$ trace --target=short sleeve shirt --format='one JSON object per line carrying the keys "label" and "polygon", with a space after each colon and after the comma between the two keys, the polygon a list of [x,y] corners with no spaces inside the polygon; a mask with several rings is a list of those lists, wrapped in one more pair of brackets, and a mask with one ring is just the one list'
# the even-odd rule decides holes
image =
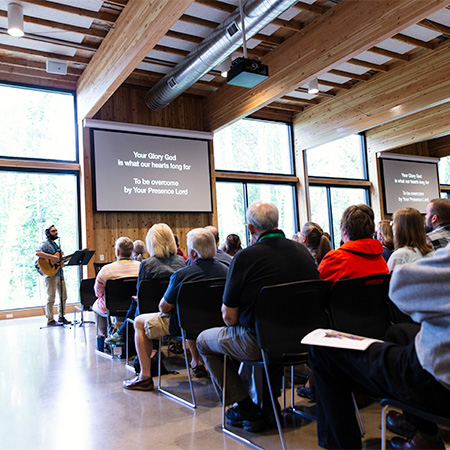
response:
{"label": "short sleeve shirt", "polygon": [[[172,275],[169,282],[169,285],[164,295],[164,300],[171,305],[175,305],[179,291],[183,282],[212,278],[225,278],[227,274],[228,268],[223,264],[214,259],[200,259],[193,264],[179,270]],[[181,331],[179,327],[176,308],[172,308],[170,315],[169,330],[171,335],[177,336],[181,334]]]}

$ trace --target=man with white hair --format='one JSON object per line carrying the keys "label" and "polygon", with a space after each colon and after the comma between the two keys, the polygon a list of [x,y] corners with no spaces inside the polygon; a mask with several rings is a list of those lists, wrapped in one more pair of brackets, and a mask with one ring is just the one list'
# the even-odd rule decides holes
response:
{"label": "man with white hair", "polygon": [[[133,379],[123,381],[124,389],[148,391],[153,390],[154,384],[151,375],[151,356],[153,348],[152,340],[167,335],[181,336],[175,307],[178,294],[183,282],[222,277],[226,277],[228,268],[214,259],[216,251],[216,245],[214,237],[209,230],[198,228],[190,231],[187,235],[188,254],[193,264],[178,270],[170,278],[169,285],[159,305],[160,313],[142,314],[135,319],[135,344],[141,369],[141,373]],[[206,371],[197,350],[195,340],[187,340],[192,357],[191,366],[197,377],[206,376]]]}
{"label": "man with white hair", "polygon": [[[226,327],[205,330],[197,337],[197,346],[209,371],[217,393],[222,399],[222,387],[224,354],[239,360],[261,360],[261,351],[257,344],[255,318],[255,306],[259,293],[264,286],[305,280],[320,279],[314,260],[305,246],[286,238],[283,232],[278,229],[278,210],[274,205],[258,201],[249,206],[246,216],[247,224],[254,244],[238,252],[233,259],[228,272],[223,299],[222,313]],[[262,400],[264,411],[252,401],[235,367],[229,364],[227,374],[228,395],[227,404],[238,403],[226,412],[226,421],[229,425],[242,427],[249,431],[257,431],[274,422],[274,418],[267,387],[263,385]],[[270,367],[273,391],[278,392],[281,385],[282,367]],[[289,311],[280,312],[274,303],[274,314],[289,314]]]}

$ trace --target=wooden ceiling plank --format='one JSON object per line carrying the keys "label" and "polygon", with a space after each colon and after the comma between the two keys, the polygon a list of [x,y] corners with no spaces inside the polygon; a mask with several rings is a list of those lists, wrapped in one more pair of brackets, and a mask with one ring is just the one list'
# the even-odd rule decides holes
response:
{"label": "wooden ceiling plank", "polygon": [[[364,2],[352,0],[343,0],[309,24],[300,32],[290,37],[281,45],[263,58],[262,62],[268,65],[272,76],[253,88],[249,89],[227,85],[223,86],[204,100],[205,129],[214,131],[232,122],[251,114],[289,92],[365,51],[450,4],[450,0],[403,0],[395,2],[388,0],[379,0],[375,2]],[[346,29],[352,24],[348,33],[342,33],[341,29]]]}
{"label": "wooden ceiling plank", "polygon": [[346,90],[351,89],[353,85],[350,83],[339,83],[323,80],[319,79],[319,84],[323,84],[322,85],[340,89],[344,89]]}
{"label": "wooden ceiling plank", "polygon": [[[80,34],[100,38],[104,38],[108,32],[102,30],[98,30],[79,27],[74,26],[66,24],[60,22],[56,22],[33,17],[29,16],[24,16],[24,22],[47,27],[76,33]],[[0,17],[4,17],[7,18],[7,11],[0,11]]]}
{"label": "wooden ceiling plank", "polygon": [[448,117],[450,113],[450,104],[449,102],[415,113],[380,126],[374,127],[366,132],[367,150],[372,153],[385,151],[428,140],[441,136],[450,134],[450,130],[448,126]]}
{"label": "wooden ceiling plank", "polygon": [[169,30],[166,34],[167,37],[169,37],[197,44],[199,44],[203,41],[202,37],[195,36],[184,33]]}
{"label": "wooden ceiling plank", "polygon": [[114,28],[109,32],[78,81],[77,92],[77,98],[79,119],[90,118],[94,115],[151,50],[167,32],[193,2],[193,0],[155,0],[151,2],[135,0],[130,0],[125,7],[117,20]]}
{"label": "wooden ceiling plank", "polygon": [[195,0],[195,3],[200,4],[207,7],[225,12],[230,14],[236,10],[236,6],[230,4],[215,0]]}
{"label": "wooden ceiling plank", "polygon": [[268,106],[275,109],[279,109],[297,112],[302,112],[304,109],[304,107],[283,102],[273,102],[268,105]]}
{"label": "wooden ceiling plank", "polygon": [[389,72],[376,75],[369,81],[356,85],[353,89],[338,96],[333,100],[327,100],[297,116],[294,123],[296,139],[302,148],[310,148],[350,134],[362,131],[399,118],[408,116],[431,106],[446,102],[450,99],[450,80],[448,76],[448,60],[450,56],[450,41],[442,44],[435,50],[419,57],[406,64],[394,68]]}
{"label": "wooden ceiling plank", "polygon": [[84,17],[95,19],[99,21],[104,22],[111,24],[114,24],[117,19],[118,15],[116,14],[97,12],[85,9],[70,6],[58,3],[54,3],[49,1],[41,0],[21,0],[23,4],[26,3],[45,7],[46,8],[52,9]]}

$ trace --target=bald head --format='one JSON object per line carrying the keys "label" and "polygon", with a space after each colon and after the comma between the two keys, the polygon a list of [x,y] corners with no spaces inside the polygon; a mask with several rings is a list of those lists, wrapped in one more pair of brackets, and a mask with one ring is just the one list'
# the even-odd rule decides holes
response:
{"label": "bald head", "polygon": [[219,235],[217,227],[211,226],[210,225],[205,227],[204,228],[212,233],[215,239],[216,244],[220,243],[219,242]]}
{"label": "bald head", "polygon": [[278,228],[278,210],[276,206],[272,204],[259,201],[256,201],[249,206],[247,210],[246,217],[247,223],[251,226],[260,234],[266,231]]}

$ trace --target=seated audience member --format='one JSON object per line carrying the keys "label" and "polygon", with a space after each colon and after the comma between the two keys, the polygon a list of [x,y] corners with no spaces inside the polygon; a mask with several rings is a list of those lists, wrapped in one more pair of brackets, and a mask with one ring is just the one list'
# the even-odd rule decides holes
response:
{"label": "seated audience member", "polygon": [[426,209],[425,224],[425,228],[428,236],[435,250],[446,246],[450,241],[450,199],[437,198],[431,200]]}
{"label": "seated audience member", "polygon": [[388,273],[388,268],[385,261],[381,256],[383,251],[381,243],[377,240],[372,239],[374,232],[374,214],[372,209],[368,206],[363,204],[349,206],[344,212],[340,224],[342,244],[338,249],[329,251],[322,260],[318,268],[322,279],[335,281],[345,278],[353,278],[384,273]]}
{"label": "seated audience member", "polygon": [[215,259],[216,259],[227,266],[228,267],[230,266],[232,259],[232,257],[224,251],[219,248],[218,249],[219,243],[219,234],[217,228],[212,226],[206,226],[204,228],[211,232],[215,238],[216,244],[217,249]]}
{"label": "seated audience member", "polygon": [[323,232],[322,228],[316,223],[312,222],[306,222],[303,227],[299,235],[299,242],[306,246],[315,260],[317,265],[319,265],[325,255],[332,249],[329,234]]}
{"label": "seated audience member", "polygon": [[136,240],[133,244],[133,253],[132,260],[142,262],[144,258],[143,256],[146,250],[144,242],[140,240]]}
{"label": "seated audience member", "polygon": [[[214,237],[208,230],[198,228],[190,231],[187,235],[187,242],[188,252],[193,264],[177,271],[170,278],[169,285],[159,305],[160,313],[142,314],[135,319],[135,345],[137,350],[141,371],[140,375],[133,379],[123,381],[124,389],[151,391],[154,386],[150,370],[150,363],[153,346],[152,340],[167,335],[181,336],[175,307],[177,296],[183,282],[222,277],[226,276],[228,268],[214,259],[216,248],[216,243]],[[206,377],[206,371],[197,350],[195,340],[187,340],[192,357],[191,366],[195,376],[200,377]]]}
{"label": "seated audience member", "polygon": [[236,253],[242,249],[241,241],[238,235],[236,234],[229,234],[227,237],[225,242],[223,246],[223,251],[232,257],[234,257]]}
{"label": "seated audience member", "polygon": [[411,208],[403,208],[396,211],[393,216],[393,230],[395,250],[389,259],[388,264],[391,273],[396,266],[407,263],[411,263],[416,261],[425,257],[430,257],[434,255],[433,247],[427,243],[427,239],[424,227],[424,219],[417,209]]}
{"label": "seated audience member", "polygon": [[[356,391],[374,398],[391,398],[405,402],[412,406],[434,414],[450,417],[450,374],[448,361],[450,361],[450,312],[449,305],[450,279],[450,244],[437,251],[433,258],[422,259],[414,263],[401,265],[392,274],[389,296],[398,307],[420,324],[420,331],[408,345],[401,345],[385,342],[372,344],[366,351],[358,351],[314,346],[310,348],[310,364],[316,381],[318,442],[321,447],[328,449],[361,449],[361,434],[355,416],[351,393]],[[395,437],[389,442],[392,449],[445,449],[445,445],[437,434],[437,426],[415,416],[390,412],[387,423],[390,430],[407,438]]]}
{"label": "seated audience member", "polygon": [[140,262],[131,260],[133,248],[133,241],[127,237],[121,237],[116,240],[115,246],[115,250],[117,261],[103,266],[96,278],[94,286],[94,291],[97,297],[92,307],[93,311],[95,312],[98,323],[98,329],[100,334],[105,336],[107,332],[106,327],[106,323],[107,311],[104,297],[106,284],[108,280],[112,280],[130,277],[137,277],[139,272]]}
{"label": "seated audience member", "polygon": [[[278,229],[278,210],[274,205],[257,201],[250,205],[246,214],[247,224],[254,244],[238,252],[232,261],[227,277],[223,299],[222,313],[226,327],[209,329],[202,332],[197,339],[197,346],[211,375],[212,382],[220,399],[222,399],[223,355],[228,355],[238,360],[261,360],[261,352],[257,344],[255,318],[255,306],[261,288],[265,286],[296,281],[318,279],[319,275],[313,259],[306,248],[302,245],[286,238],[283,232]],[[230,425],[242,427],[249,431],[258,431],[274,421],[273,412],[267,385],[263,388],[262,399],[262,409],[252,401],[235,366],[229,363],[227,376],[228,390],[227,404],[237,404],[226,412],[226,422]],[[278,396],[281,383],[282,367],[271,366],[271,371],[274,393]],[[275,303],[273,313],[277,313]]]}
{"label": "seated audience member", "polygon": [[379,221],[379,226],[377,232],[377,238],[381,243],[383,247],[383,251],[382,255],[387,263],[389,259],[394,250],[394,244],[392,227],[390,221],[386,220]]}
{"label": "seated audience member", "polygon": [[177,235],[174,235],[174,237],[176,245],[177,251],[177,255],[178,255],[183,257],[185,261],[188,259],[183,253],[183,252],[179,246],[179,240]]}
{"label": "seated audience member", "polygon": [[[152,226],[149,230],[146,237],[146,243],[150,257],[142,261],[139,270],[137,285],[137,290],[143,280],[154,279],[167,279],[177,270],[185,267],[185,260],[180,256],[176,254],[176,249],[174,237],[169,226],[163,223],[159,223]],[[120,328],[111,336],[105,340],[106,343],[123,342],[126,332],[126,321]],[[135,296],[126,317],[132,319],[139,315],[137,298]]]}

